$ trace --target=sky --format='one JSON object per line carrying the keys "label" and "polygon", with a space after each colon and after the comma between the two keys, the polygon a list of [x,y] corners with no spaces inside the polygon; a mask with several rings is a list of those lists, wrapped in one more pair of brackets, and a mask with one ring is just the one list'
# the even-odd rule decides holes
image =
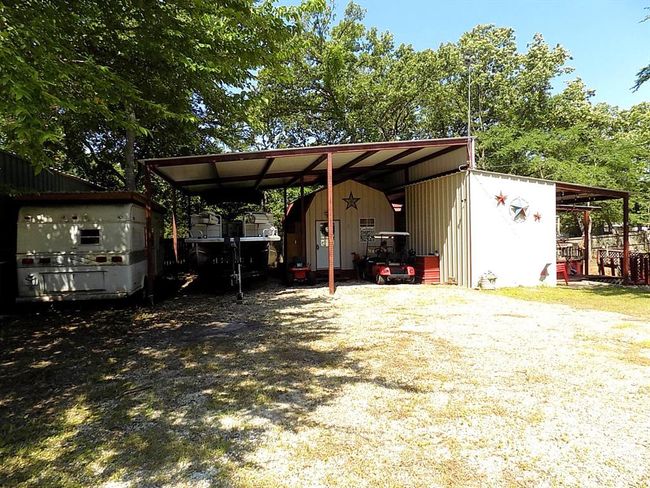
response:
{"label": "sky", "polygon": [[[650,81],[635,92],[631,90],[638,71],[650,63],[650,21],[640,22],[646,15],[650,15],[650,0],[396,0],[355,0],[367,11],[365,24],[393,34],[397,43],[412,44],[416,49],[437,48],[441,43],[457,41],[461,35],[480,23],[514,28],[520,50],[525,50],[535,33],[541,33],[550,46],[559,44],[567,48],[573,59],[566,64],[576,69],[573,73],[556,82],[555,86],[561,88],[566,80],[581,77],[589,89],[595,90],[594,102],[605,102],[625,108],[645,101],[650,102]],[[336,10],[342,15],[347,0],[336,0]],[[297,4],[294,0],[280,0],[280,4]]]}

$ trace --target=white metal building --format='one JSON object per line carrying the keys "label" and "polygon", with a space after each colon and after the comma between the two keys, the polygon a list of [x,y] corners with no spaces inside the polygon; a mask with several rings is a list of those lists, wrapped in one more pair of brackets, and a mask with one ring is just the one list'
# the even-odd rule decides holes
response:
{"label": "white metal building", "polygon": [[412,234],[411,242],[418,255],[436,253],[440,255],[441,281],[457,283],[462,286],[476,287],[481,277],[489,273],[496,277],[496,286],[531,286],[541,284],[554,285],[556,264],[555,227],[556,186],[554,182],[474,170],[467,170],[406,186],[405,210],[407,218],[407,230]]}

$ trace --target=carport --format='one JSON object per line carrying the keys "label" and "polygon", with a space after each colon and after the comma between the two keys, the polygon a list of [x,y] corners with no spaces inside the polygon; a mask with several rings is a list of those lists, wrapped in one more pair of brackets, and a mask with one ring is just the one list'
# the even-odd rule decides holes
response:
{"label": "carport", "polygon": [[595,202],[621,199],[623,207],[623,255],[621,265],[622,276],[625,281],[629,281],[630,275],[630,254],[629,231],[629,192],[563,182],[556,182],[556,206],[558,212],[565,212],[582,213],[582,221],[584,228],[584,275],[589,275],[589,259],[591,252],[591,211],[599,208],[590,205]]}
{"label": "carport", "polygon": [[[473,138],[447,138],[438,139],[348,144],[190,156],[148,159],[143,160],[147,200],[151,202],[152,187],[151,176],[152,172],[186,195],[198,195],[208,202],[231,201],[261,201],[261,191],[268,189],[284,189],[286,209],[286,188],[299,186],[303,195],[305,185],[324,185],[327,190],[327,218],[329,229],[333,228],[334,216],[332,190],[334,185],[348,179],[354,179],[390,194],[399,193],[405,186],[434,177],[474,168]],[[328,235],[329,249],[328,282],[331,295],[335,291],[333,233]],[[150,243],[153,238],[151,219],[151,204],[147,210],[147,238]],[[148,269],[153,270],[153,257],[148,253]],[[149,292],[153,293],[153,283],[149,282]]]}

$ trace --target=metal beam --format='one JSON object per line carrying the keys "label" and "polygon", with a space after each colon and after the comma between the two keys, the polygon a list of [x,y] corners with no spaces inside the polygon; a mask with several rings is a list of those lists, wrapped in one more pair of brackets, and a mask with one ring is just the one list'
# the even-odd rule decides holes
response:
{"label": "metal beam", "polygon": [[282,222],[283,242],[283,249],[282,247],[283,255],[284,270],[285,274],[289,268],[288,262],[287,241],[287,216],[288,200],[287,189],[286,185],[283,189],[283,218]]}
{"label": "metal beam", "polygon": [[308,166],[301,172],[287,183],[286,186],[290,186],[294,185],[297,181],[301,180],[305,175],[311,171],[317,166],[323,162],[327,158],[327,154],[321,154],[317,159]]}
{"label": "metal beam", "polygon": [[584,250],[584,256],[583,275],[589,275],[589,264],[591,252],[591,233],[592,223],[590,213],[591,212],[587,210],[583,212],[583,218],[584,240],[583,244]]}
{"label": "metal beam", "polygon": [[152,222],[152,192],[151,171],[149,167],[145,166],[144,170],[145,192],[146,196],[145,211],[145,249],[147,264],[146,289],[150,304],[154,305],[154,281],[155,267],[154,244],[154,236]]}
{"label": "metal beam", "polygon": [[373,151],[368,151],[358,156],[352,160],[345,164],[339,168],[337,168],[337,171],[344,171],[354,166],[364,160],[372,156],[378,152],[378,150],[371,150]]}
{"label": "metal beam", "polygon": [[255,183],[254,188],[255,189],[257,189],[264,178],[270,169],[275,159],[276,158],[269,158],[266,162]]}
{"label": "metal beam", "polygon": [[626,283],[630,281],[630,195],[626,194],[623,198],[623,264],[621,267],[621,272],[623,275],[623,281]]}
{"label": "metal beam", "polygon": [[[375,171],[389,165],[390,164],[406,157],[413,153],[424,148],[410,148],[405,150],[374,165],[364,167],[365,172]],[[348,177],[345,175],[343,175],[337,179],[334,184],[338,184]],[[337,169],[339,172],[342,168]]]}
{"label": "metal beam", "polygon": [[556,193],[561,194],[558,196],[563,196],[563,192],[566,192],[570,194],[582,194],[587,193],[602,196],[609,196],[613,198],[623,198],[630,193],[629,192],[620,190],[615,190],[598,187],[594,187],[563,182],[556,182]]}
{"label": "metal beam", "polygon": [[334,231],[333,198],[333,172],[332,153],[330,152],[326,154],[327,160],[327,202],[328,240],[328,274],[329,292],[331,296],[335,293],[334,270]]}
{"label": "metal beam", "polygon": [[462,149],[462,146],[451,146],[442,149],[432,154],[427,155],[406,164],[397,166],[394,168],[385,168],[382,176],[388,175],[398,171],[406,169],[407,170],[422,163],[427,162],[454,151],[458,149]]}

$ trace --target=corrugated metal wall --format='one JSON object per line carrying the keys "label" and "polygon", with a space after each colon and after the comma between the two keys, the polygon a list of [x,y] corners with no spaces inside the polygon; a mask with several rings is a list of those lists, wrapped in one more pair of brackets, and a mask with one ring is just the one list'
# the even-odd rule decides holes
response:
{"label": "corrugated metal wall", "polygon": [[405,194],[405,205],[407,230],[411,235],[411,245],[419,255],[427,255],[436,251],[440,252],[441,282],[455,281],[461,286],[471,286],[470,253],[470,229],[468,196],[469,192],[469,180],[467,172],[460,172],[454,174],[407,186]]}
{"label": "corrugated metal wall", "polygon": [[[351,252],[355,252],[364,255],[366,248],[366,244],[360,240],[359,218],[375,218],[375,232],[394,230],[394,212],[384,193],[352,180],[348,180],[333,187],[334,220],[341,220],[340,228],[341,250],[341,269],[354,269]],[[314,268],[316,261],[316,231],[315,220],[327,220],[327,190],[323,189],[316,193],[306,212],[307,260]],[[348,197],[351,192],[355,198],[359,198],[356,204],[357,208],[346,209],[346,203],[343,199]]]}
{"label": "corrugated metal wall", "polygon": [[44,169],[37,175],[34,174],[34,169],[30,163],[12,154],[0,150],[0,192],[9,188],[21,192],[64,192],[95,191],[101,188],[89,182],[54,171]]}

